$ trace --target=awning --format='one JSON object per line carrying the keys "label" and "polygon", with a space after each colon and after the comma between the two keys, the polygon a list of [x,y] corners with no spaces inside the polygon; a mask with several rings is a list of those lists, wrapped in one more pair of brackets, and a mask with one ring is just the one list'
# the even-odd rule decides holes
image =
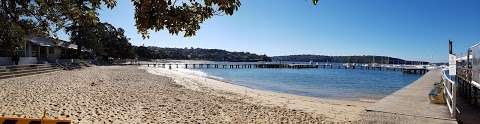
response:
{"label": "awning", "polygon": [[40,46],[52,47],[56,45],[51,41],[51,39],[43,37],[32,37],[28,39],[30,42],[36,44]]}
{"label": "awning", "polygon": [[30,37],[25,37],[26,40],[31,42],[32,43],[40,46],[49,47],[60,47],[70,49],[77,49],[77,45],[73,44],[73,43],[57,39],[49,38],[50,37],[45,37],[29,36]]}

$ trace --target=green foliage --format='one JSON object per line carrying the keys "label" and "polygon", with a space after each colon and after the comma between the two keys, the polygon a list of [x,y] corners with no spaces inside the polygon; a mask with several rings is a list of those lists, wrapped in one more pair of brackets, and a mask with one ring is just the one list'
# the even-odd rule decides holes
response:
{"label": "green foliage", "polygon": [[134,58],[135,56],[134,54],[132,45],[128,42],[129,40],[124,34],[124,30],[121,28],[116,28],[110,24],[106,23],[102,23],[97,26],[98,34],[98,44],[95,51],[98,56],[102,56],[104,58],[110,57],[115,58],[119,58],[123,59],[128,58]]}
{"label": "green foliage", "polygon": [[[97,10],[102,6],[100,5],[105,5],[110,8],[114,7],[116,2],[115,0],[1,0],[0,7],[0,13],[2,16],[2,18],[17,24],[23,21],[33,22],[33,27],[37,30],[42,31],[47,34],[53,34],[60,29],[66,26],[76,23],[80,22],[85,23],[90,22],[95,22],[97,18],[96,10]],[[24,26],[22,30],[27,30]],[[31,32],[25,32],[28,33],[33,33]]]}
{"label": "green foliage", "polygon": [[25,19],[20,19],[20,15],[26,12],[24,11],[28,8],[25,7],[26,3],[25,1],[19,1],[1,0],[0,7],[0,28],[0,42],[0,51],[3,57],[4,56],[12,56],[15,51],[16,48],[20,47],[20,45],[24,42],[23,37],[24,37],[26,32],[24,29],[32,27],[27,24],[32,24],[31,22]]}
{"label": "green foliage", "polygon": [[116,28],[110,24],[106,23],[97,23],[97,24],[85,26],[75,26],[67,27],[67,30],[71,32],[71,39],[77,44],[83,44],[84,49],[92,51],[96,56],[101,58],[106,59],[110,57],[115,58],[133,58],[134,56],[132,45],[127,41],[129,40],[124,34],[124,30],[120,28]]}
{"label": "green foliage", "polygon": [[383,56],[334,56],[314,55],[290,55],[288,56],[276,56],[272,57],[273,62],[274,61],[286,61],[307,62],[311,61],[316,62],[320,62],[341,63],[370,63],[389,64],[413,64],[417,63],[428,64],[428,62],[419,62],[409,61],[401,59],[391,57]]}
{"label": "green foliage", "polygon": [[157,53],[153,50],[150,49],[146,47],[141,46],[139,47],[135,47],[134,50],[136,55],[141,59],[159,59],[158,55],[162,53]]}
{"label": "green foliage", "polygon": [[174,0],[172,3],[172,0],[132,0],[135,7],[135,16],[136,26],[139,33],[141,33],[144,38],[148,38],[149,30],[159,31],[160,30],[167,29],[169,33],[178,35],[179,32],[184,32],[184,37],[194,36],[199,29],[201,23],[215,15],[232,15],[239,8],[241,4],[239,0],[178,0],[180,1]]}
{"label": "green foliage", "polygon": [[0,0],[0,7],[1,25],[2,39],[0,39],[4,50],[10,51],[23,44],[23,37],[28,35],[55,36],[57,31],[64,28],[66,26],[88,23],[95,23],[97,16],[96,10],[100,8],[101,5],[105,5],[110,8],[115,5],[115,0]]}
{"label": "green foliage", "polygon": [[[77,43],[80,51],[83,46],[87,48],[98,48],[101,40],[96,39],[101,32],[90,30],[96,27],[99,20],[97,10],[104,6],[108,8],[113,8],[116,4],[116,0],[0,0],[0,13],[2,26],[0,43],[4,49],[11,52],[14,47],[19,46],[22,42],[22,36],[31,35],[36,35],[55,36],[58,30],[66,29],[72,36],[72,41]],[[232,15],[241,5],[240,0],[160,0],[131,0],[135,8],[135,19],[137,30],[145,38],[149,38],[149,31],[157,31],[166,29],[169,33],[177,35],[183,31],[185,37],[194,36],[200,28],[200,24],[216,15]],[[317,4],[319,0],[312,0],[313,4]],[[10,22],[10,24],[5,23]]]}
{"label": "green foliage", "polygon": [[[58,30],[65,29],[72,34],[71,41],[76,42],[80,49],[81,47],[92,48],[99,47],[97,43],[98,39],[88,39],[96,36],[100,32],[91,31],[97,24],[99,20],[97,10],[104,5],[108,8],[113,8],[116,4],[116,0],[0,0],[0,15],[3,22],[12,22],[13,24],[2,23],[2,32],[9,32],[12,34],[2,34],[3,39],[0,39],[4,47],[11,49],[15,46],[19,46],[22,36],[31,35],[38,35],[55,36]],[[147,38],[149,30],[157,31],[166,29],[172,34],[177,34],[184,31],[184,36],[193,36],[200,28],[201,23],[215,15],[231,15],[239,8],[240,4],[239,0],[153,0],[132,0],[135,7],[135,18],[138,31],[145,38]]]}
{"label": "green foliage", "polygon": [[4,27],[0,30],[0,56],[11,56],[15,52],[15,48],[19,47],[23,40],[24,35],[23,37],[24,32],[19,25],[17,25],[14,23],[7,22],[5,19],[0,18],[0,27]]}
{"label": "green foliage", "polygon": [[318,4],[319,0],[312,0],[313,4],[316,5]]}
{"label": "green foliage", "polygon": [[135,48],[135,52],[140,59],[166,59],[189,60],[200,60],[221,61],[244,62],[268,61],[271,61],[270,57],[263,55],[259,55],[246,52],[231,52],[223,50],[217,49],[212,49],[190,48],[171,48],[149,47],[145,47],[141,46]]}

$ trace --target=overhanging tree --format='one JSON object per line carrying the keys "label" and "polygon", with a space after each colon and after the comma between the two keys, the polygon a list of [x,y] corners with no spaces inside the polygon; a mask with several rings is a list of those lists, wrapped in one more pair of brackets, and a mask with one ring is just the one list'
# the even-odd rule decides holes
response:
{"label": "overhanging tree", "polygon": [[[29,30],[37,30],[50,36],[55,36],[56,32],[66,27],[71,27],[73,39],[78,44],[80,49],[85,45],[90,45],[90,43],[83,43],[88,41],[87,37],[89,36],[88,32],[90,28],[98,23],[98,15],[97,11],[104,5],[108,8],[115,8],[116,0],[0,0],[0,14],[3,18],[2,22],[12,22],[12,25],[1,25],[8,28],[2,28],[1,35],[5,37],[0,42],[3,44],[9,43],[20,44],[20,38],[30,33]],[[185,36],[193,36],[200,27],[199,24],[215,15],[232,15],[237,10],[240,5],[240,0],[177,0],[132,0],[135,7],[135,17],[137,30],[146,39],[150,30],[156,31],[166,29],[172,34],[177,34],[184,31]],[[21,26],[21,22],[31,22],[33,29]],[[7,34],[9,28],[17,31],[16,36]]]}
{"label": "overhanging tree", "polygon": [[[0,21],[13,23],[2,28],[1,35],[5,37],[0,40],[1,44],[9,43],[20,44],[20,37],[30,34],[45,34],[48,36],[55,36],[57,31],[69,26],[78,34],[72,34],[76,38],[72,38],[79,46],[80,50],[85,45],[89,45],[89,43],[83,43],[89,40],[86,37],[89,29],[98,23],[98,15],[97,11],[103,6],[109,8],[113,8],[116,4],[116,0],[0,0],[0,15],[3,19]],[[185,37],[194,36],[200,28],[200,24],[206,20],[216,15],[232,15],[241,5],[240,0],[131,0],[135,8],[135,24],[138,31],[145,38],[149,38],[149,31],[168,30],[169,33],[177,35],[182,31]],[[17,35],[9,35],[7,30],[15,30]],[[29,22],[29,26],[23,26],[22,22]],[[315,5],[319,0],[312,0]]]}
{"label": "overhanging tree", "polygon": [[110,57],[113,58],[119,58],[123,59],[128,58],[133,58],[134,54],[132,45],[127,41],[129,40],[124,34],[124,30],[121,28],[116,28],[112,25],[107,23],[101,23],[95,28],[98,32],[98,44],[94,51],[95,51],[96,55],[101,56],[105,59]]}

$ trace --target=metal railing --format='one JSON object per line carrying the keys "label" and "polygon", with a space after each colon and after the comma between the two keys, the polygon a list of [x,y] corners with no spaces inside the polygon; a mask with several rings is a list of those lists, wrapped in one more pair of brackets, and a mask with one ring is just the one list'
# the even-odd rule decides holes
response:
{"label": "metal railing", "polygon": [[[452,117],[456,117],[456,116],[459,111],[457,107],[456,108],[456,103],[457,85],[458,85],[454,80],[456,80],[455,77],[448,75],[448,69],[443,69],[442,72],[442,77],[445,95],[445,100],[447,104],[449,111]],[[453,78],[453,81],[452,79]]]}

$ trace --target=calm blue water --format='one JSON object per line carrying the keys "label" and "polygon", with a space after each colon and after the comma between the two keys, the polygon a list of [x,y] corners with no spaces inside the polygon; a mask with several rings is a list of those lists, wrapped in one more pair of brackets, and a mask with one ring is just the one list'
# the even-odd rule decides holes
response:
{"label": "calm blue water", "polygon": [[334,99],[356,100],[361,99],[380,99],[417,80],[421,75],[403,74],[402,72],[388,71],[361,70],[341,69],[197,69],[210,76],[218,78],[235,84],[257,89],[268,90],[276,92],[290,93],[300,95]]}

